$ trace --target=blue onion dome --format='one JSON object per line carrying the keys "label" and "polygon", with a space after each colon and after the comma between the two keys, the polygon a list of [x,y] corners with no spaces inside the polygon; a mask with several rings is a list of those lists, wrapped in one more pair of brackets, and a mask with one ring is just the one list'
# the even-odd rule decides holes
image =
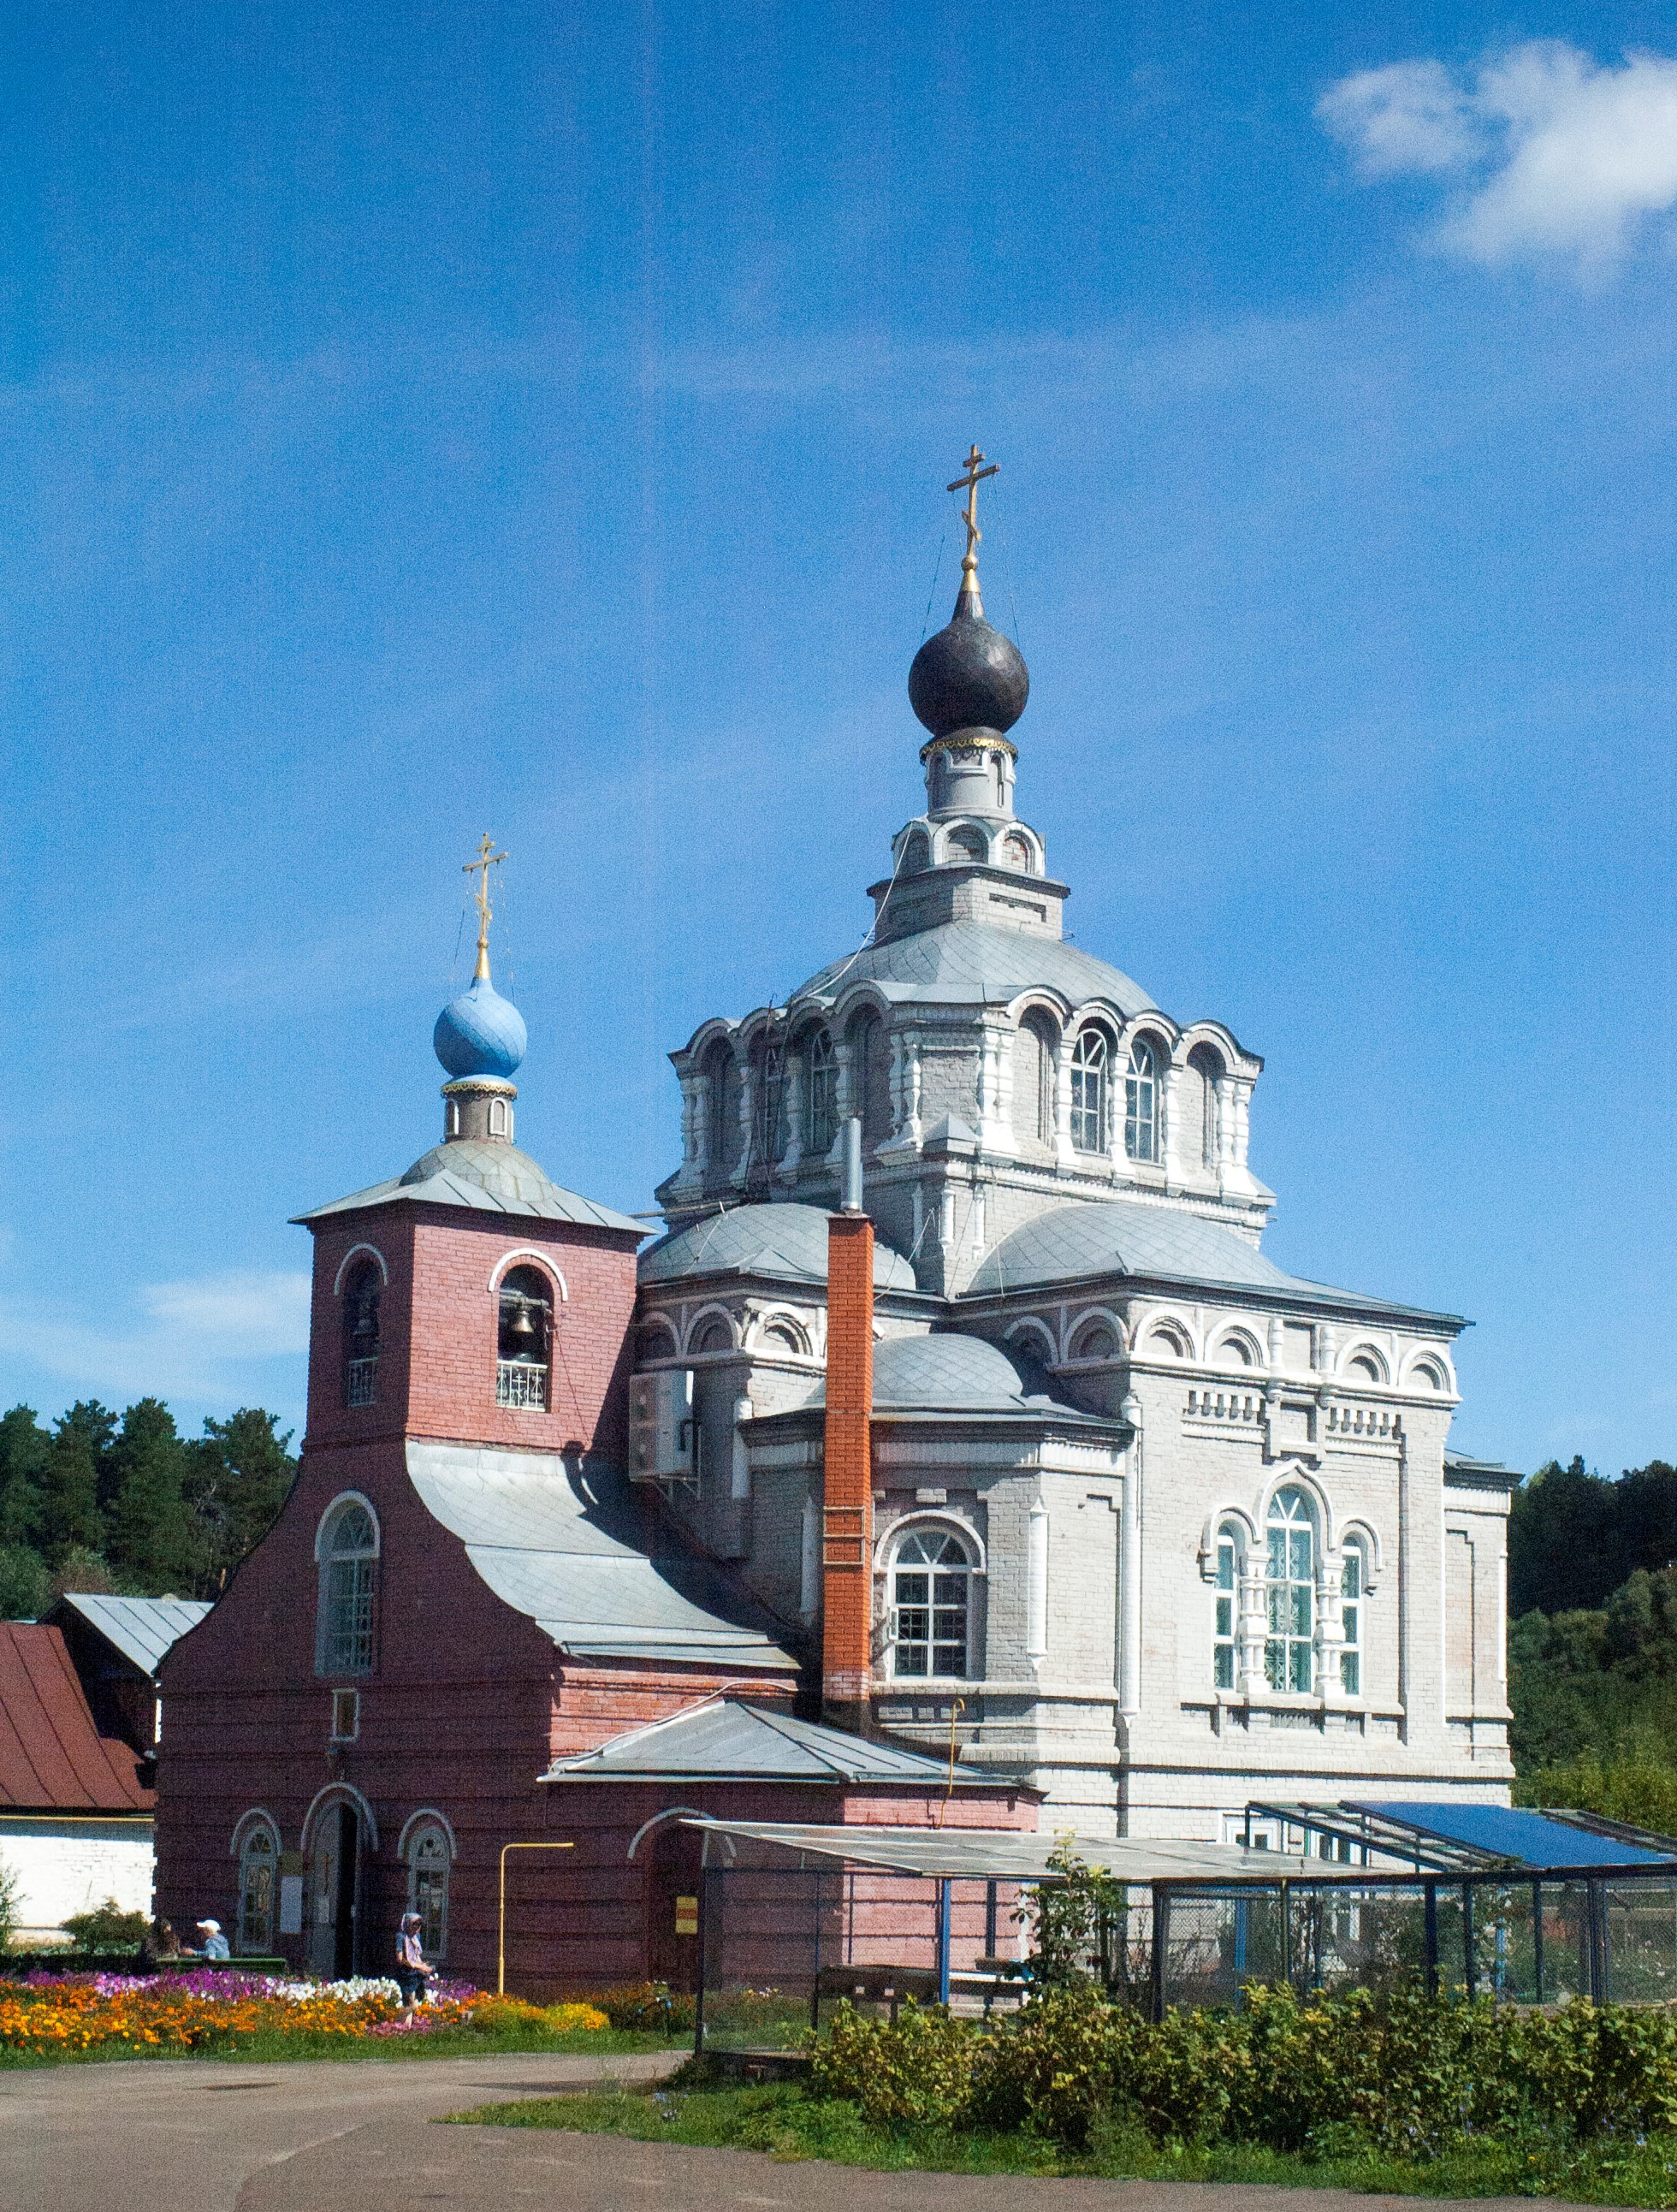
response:
{"label": "blue onion dome", "polygon": [[526,1023],[516,1007],[496,992],[486,975],[480,975],[440,1013],[434,1032],[434,1050],[445,1070],[455,1079],[478,1077],[509,1079],[521,1062],[528,1046]]}
{"label": "blue onion dome", "polygon": [[913,712],[936,740],[969,728],[1005,734],[1019,718],[1028,700],[1029,671],[1016,645],[985,619],[977,591],[963,584],[950,624],[921,644],[908,672],[908,693]]}

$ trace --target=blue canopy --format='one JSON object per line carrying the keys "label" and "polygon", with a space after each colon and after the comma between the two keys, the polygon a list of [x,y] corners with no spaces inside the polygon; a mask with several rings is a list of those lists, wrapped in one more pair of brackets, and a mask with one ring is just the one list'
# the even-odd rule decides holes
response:
{"label": "blue canopy", "polygon": [[1343,1810],[1368,1815],[1495,1856],[1541,1868],[1669,1863],[1677,1855],[1646,1848],[1526,1808],[1448,1802],[1346,1802]]}

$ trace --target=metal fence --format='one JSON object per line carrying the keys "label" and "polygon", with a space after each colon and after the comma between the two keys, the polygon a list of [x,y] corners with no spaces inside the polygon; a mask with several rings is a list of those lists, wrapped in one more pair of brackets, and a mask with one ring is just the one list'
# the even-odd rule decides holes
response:
{"label": "metal fence", "polygon": [[[1575,1996],[1631,2003],[1677,2001],[1677,1869],[1668,1865],[1419,1875],[1362,1869],[1224,1882],[1170,1881],[1130,1887],[1090,1963],[1116,1996],[1160,2017],[1170,2009],[1238,2005],[1249,1984],[1290,1984],[1301,1994],[1420,1986],[1525,2005],[1554,2005]],[[702,1876],[696,2048],[788,2050],[846,1997],[866,2011],[893,2010],[907,1996],[976,2015],[1024,2001],[1029,1885],[1015,1879],[938,1878],[829,1865],[712,1867]]]}

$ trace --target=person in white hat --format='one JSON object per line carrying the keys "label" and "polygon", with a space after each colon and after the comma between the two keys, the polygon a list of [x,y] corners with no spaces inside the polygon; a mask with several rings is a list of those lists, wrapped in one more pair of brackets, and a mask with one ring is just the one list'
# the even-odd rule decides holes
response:
{"label": "person in white hat", "polygon": [[219,1922],[213,1918],[204,1918],[196,1923],[197,1931],[204,1938],[201,1955],[210,1960],[228,1960],[230,1957],[230,1946]]}

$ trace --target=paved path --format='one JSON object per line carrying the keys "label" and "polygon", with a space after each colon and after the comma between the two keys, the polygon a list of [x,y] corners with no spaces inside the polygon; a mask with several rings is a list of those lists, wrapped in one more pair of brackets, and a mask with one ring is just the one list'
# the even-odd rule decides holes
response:
{"label": "paved path", "polygon": [[[676,2061],[655,2055],[597,2058],[526,2055],[473,2060],[332,2062],[252,2066],[218,2062],[113,2063],[0,2074],[0,2204],[6,2212],[406,2212],[433,2204],[467,2212],[924,2212],[929,2195],[978,2212],[1450,2212],[1448,2201],[1374,2197],[1325,2191],[879,2173],[817,2163],[778,2164],[758,2154],[695,2148],[546,2130],[434,2127],[434,2118],[506,2097],[573,2090],[594,2081],[655,2077]],[[1531,2212],[1530,2200],[1477,2200],[1471,2212]]]}

